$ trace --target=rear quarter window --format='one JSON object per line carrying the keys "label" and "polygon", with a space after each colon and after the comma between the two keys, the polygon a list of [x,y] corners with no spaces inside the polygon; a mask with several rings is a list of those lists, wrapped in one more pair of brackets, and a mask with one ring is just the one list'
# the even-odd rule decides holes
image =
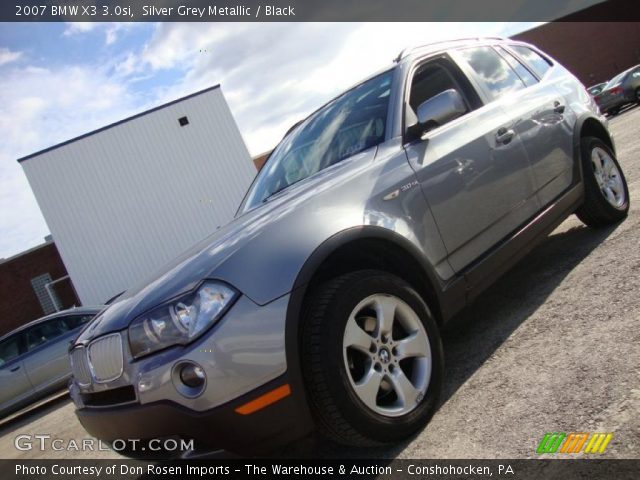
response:
{"label": "rear quarter window", "polygon": [[553,64],[547,59],[535,51],[528,47],[515,45],[510,45],[511,49],[524,60],[528,67],[536,73],[539,77],[543,77]]}

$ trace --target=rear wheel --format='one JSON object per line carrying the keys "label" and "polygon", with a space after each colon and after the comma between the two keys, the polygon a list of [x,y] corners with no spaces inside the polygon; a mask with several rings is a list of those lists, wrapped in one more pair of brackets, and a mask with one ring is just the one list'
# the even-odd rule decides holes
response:
{"label": "rear wheel", "polygon": [[357,446],[369,446],[395,442],[410,436],[426,424],[436,408],[442,382],[443,354],[438,328],[426,304],[411,286],[399,278],[384,272],[365,270],[344,275],[328,282],[317,290],[307,307],[303,333],[303,371],[313,414],[322,433],[337,442]]}
{"label": "rear wheel", "polygon": [[584,204],[577,210],[576,214],[586,225],[596,227],[608,225],[624,219],[627,215],[629,207],[629,193],[625,177],[615,155],[610,148],[599,139],[594,137],[586,137],[581,140],[581,156],[583,171],[585,194]]}

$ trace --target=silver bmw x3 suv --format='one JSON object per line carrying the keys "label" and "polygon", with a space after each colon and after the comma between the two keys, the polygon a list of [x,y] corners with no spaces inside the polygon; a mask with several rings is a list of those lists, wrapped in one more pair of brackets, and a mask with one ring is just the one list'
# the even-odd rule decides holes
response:
{"label": "silver bmw x3 suv", "polygon": [[178,437],[195,440],[196,447],[247,452],[264,450],[316,431],[344,444],[367,446],[399,441],[422,429],[436,408],[445,372],[439,331],[443,325],[573,212],[591,228],[624,220],[629,207],[629,194],[606,121],[581,83],[557,62],[531,45],[503,39],[465,39],[404,50],[390,66],[340,95],[291,128],[253,182],[234,219],[144,283],[130,289],[86,327],[70,350],[74,376],[70,389],[81,422],[90,434],[103,440]]}

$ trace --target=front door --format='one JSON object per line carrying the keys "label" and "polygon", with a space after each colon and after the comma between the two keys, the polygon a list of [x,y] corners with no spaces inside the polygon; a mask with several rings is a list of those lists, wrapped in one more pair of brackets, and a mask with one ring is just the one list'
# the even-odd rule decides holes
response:
{"label": "front door", "polygon": [[[447,89],[454,88],[462,94],[469,110],[465,115],[425,133],[422,138],[405,145],[408,159],[416,174],[436,222],[447,251],[452,268],[457,271],[462,270],[532,216],[539,208],[530,164],[521,142],[513,128],[512,121],[498,101],[488,100],[487,92],[480,90],[472,77],[471,81],[451,59],[441,58],[420,66],[413,75],[410,96],[406,109],[413,112],[421,102]],[[510,71],[508,65],[499,65],[502,74]],[[510,81],[520,82],[517,76]],[[510,87],[504,85],[503,94]],[[460,61],[467,61],[462,54]]]}

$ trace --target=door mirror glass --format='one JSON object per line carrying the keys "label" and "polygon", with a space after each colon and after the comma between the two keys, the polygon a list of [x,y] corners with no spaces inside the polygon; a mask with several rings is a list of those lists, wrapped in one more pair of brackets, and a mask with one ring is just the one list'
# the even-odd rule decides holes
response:
{"label": "door mirror glass", "polygon": [[458,91],[454,89],[448,89],[430,98],[419,105],[416,112],[419,124],[423,127],[430,129],[443,125],[465,114],[467,110],[464,100]]}

